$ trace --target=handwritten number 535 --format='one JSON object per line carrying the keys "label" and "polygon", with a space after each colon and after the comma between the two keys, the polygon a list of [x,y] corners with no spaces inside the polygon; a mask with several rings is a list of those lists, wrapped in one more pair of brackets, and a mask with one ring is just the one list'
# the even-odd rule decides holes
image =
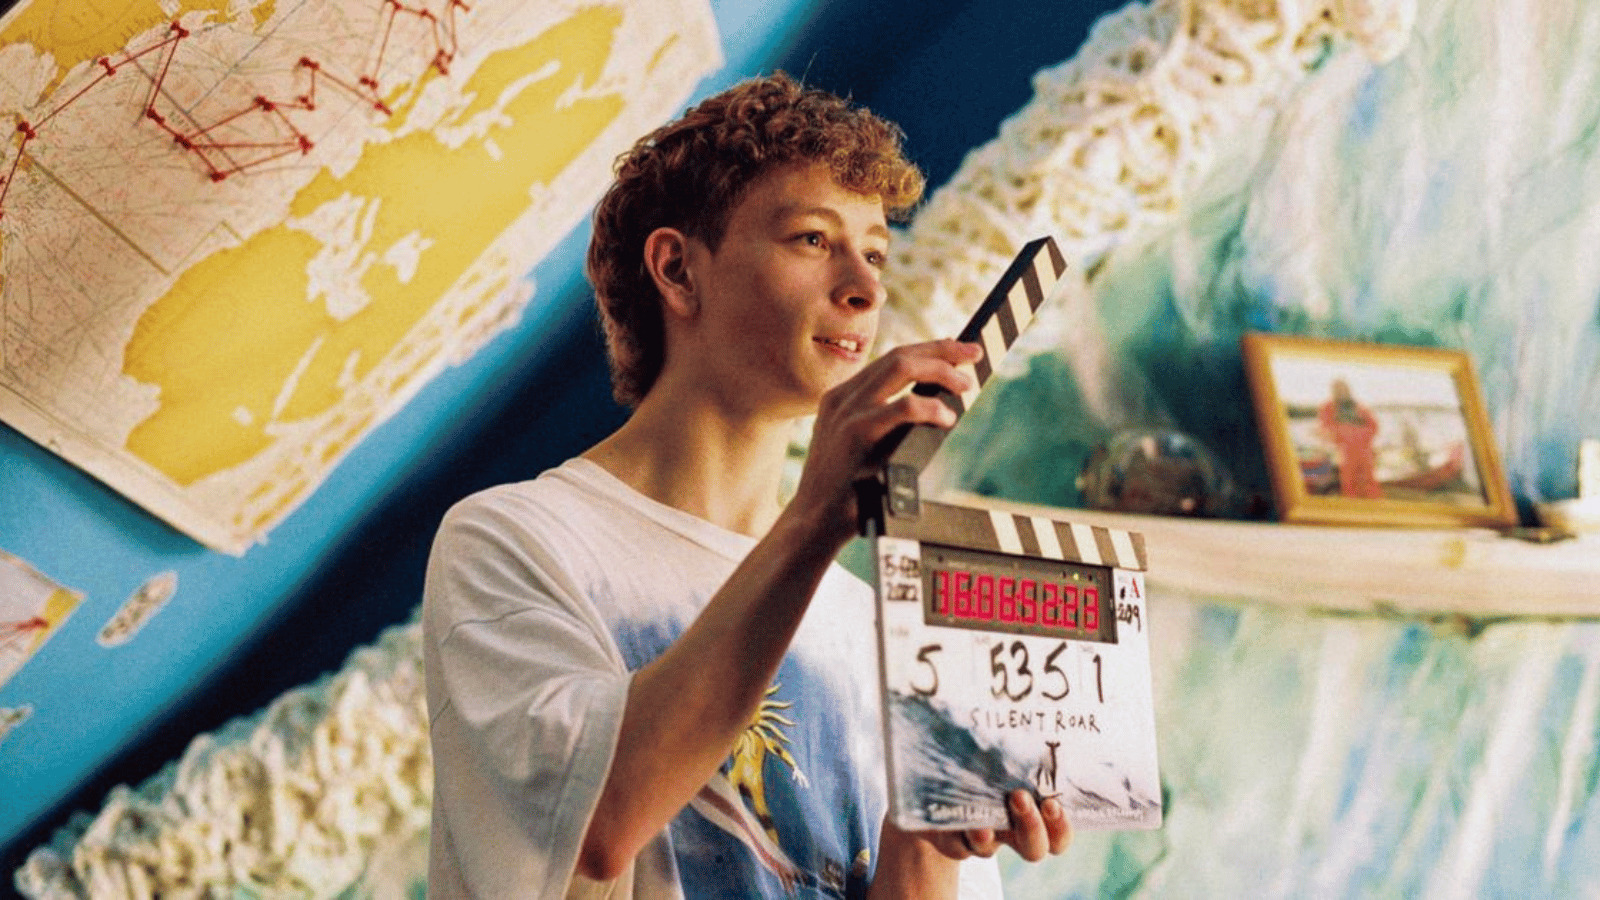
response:
{"label": "handwritten number 535", "polygon": [[[1058,665],[1059,658],[1068,646],[1066,642],[1059,642],[1045,658],[1038,684],[1031,669],[1028,645],[1017,639],[1009,644],[997,643],[990,650],[991,694],[995,699],[1006,698],[1018,703],[1027,698],[1038,685],[1041,697],[1051,701],[1060,701],[1071,693],[1071,684],[1066,673]],[[1098,702],[1105,703],[1104,697],[1101,656],[1097,653],[1092,656],[1095,686]]]}

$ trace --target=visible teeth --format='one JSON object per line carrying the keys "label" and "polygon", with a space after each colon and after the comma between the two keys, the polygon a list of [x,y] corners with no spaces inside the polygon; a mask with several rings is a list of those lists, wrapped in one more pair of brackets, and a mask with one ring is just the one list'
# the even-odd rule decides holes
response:
{"label": "visible teeth", "polygon": [[860,343],[856,340],[848,338],[834,338],[818,337],[816,340],[827,345],[834,346],[851,353],[857,352],[861,347]]}

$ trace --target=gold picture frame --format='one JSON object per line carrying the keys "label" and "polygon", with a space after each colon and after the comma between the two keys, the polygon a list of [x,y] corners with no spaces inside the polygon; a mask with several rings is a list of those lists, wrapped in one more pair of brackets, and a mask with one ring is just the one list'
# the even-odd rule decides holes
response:
{"label": "gold picture frame", "polygon": [[1286,522],[1380,525],[1509,527],[1518,524],[1516,513],[1470,356],[1459,350],[1351,342],[1252,332],[1241,339],[1244,362],[1280,519]]}

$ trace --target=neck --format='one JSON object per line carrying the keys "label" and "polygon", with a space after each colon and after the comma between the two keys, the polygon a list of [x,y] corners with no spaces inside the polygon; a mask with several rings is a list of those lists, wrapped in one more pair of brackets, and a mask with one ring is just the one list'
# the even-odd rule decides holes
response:
{"label": "neck", "polygon": [[785,417],[763,417],[717,405],[703,394],[670,392],[658,383],[619,430],[582,455],[635,489],[655,500],[697,516],[732,531],[756,537],[764,535],[780,511],[779,492],[785,458],[796,420]]}

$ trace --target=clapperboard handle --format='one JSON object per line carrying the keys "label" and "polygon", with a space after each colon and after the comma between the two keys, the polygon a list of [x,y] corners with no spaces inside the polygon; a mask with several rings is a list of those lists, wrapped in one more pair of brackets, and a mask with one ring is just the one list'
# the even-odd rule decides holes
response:
{"label": "clapperboard handle", "polygon": [[[912,387],[915,394],[940,398],[959,418],[964,415],[1020,334],[1026,329],[1067,268],[1065,260],[1054,240],[1047,236],[1027,242],[956,338],[962,342],[979,343],[984,349],[984,357],[971,367],[975,388],[960,396],[936,384],[920,383]],[[869,537],[886,533],[885,515],[916,517],[919,509],[918,479],[944,442],[948,430],[930,425],[903,425],[890,432],[873,450],[872,460],[881,466],[881,476],[856,482],[859,533]]]}

